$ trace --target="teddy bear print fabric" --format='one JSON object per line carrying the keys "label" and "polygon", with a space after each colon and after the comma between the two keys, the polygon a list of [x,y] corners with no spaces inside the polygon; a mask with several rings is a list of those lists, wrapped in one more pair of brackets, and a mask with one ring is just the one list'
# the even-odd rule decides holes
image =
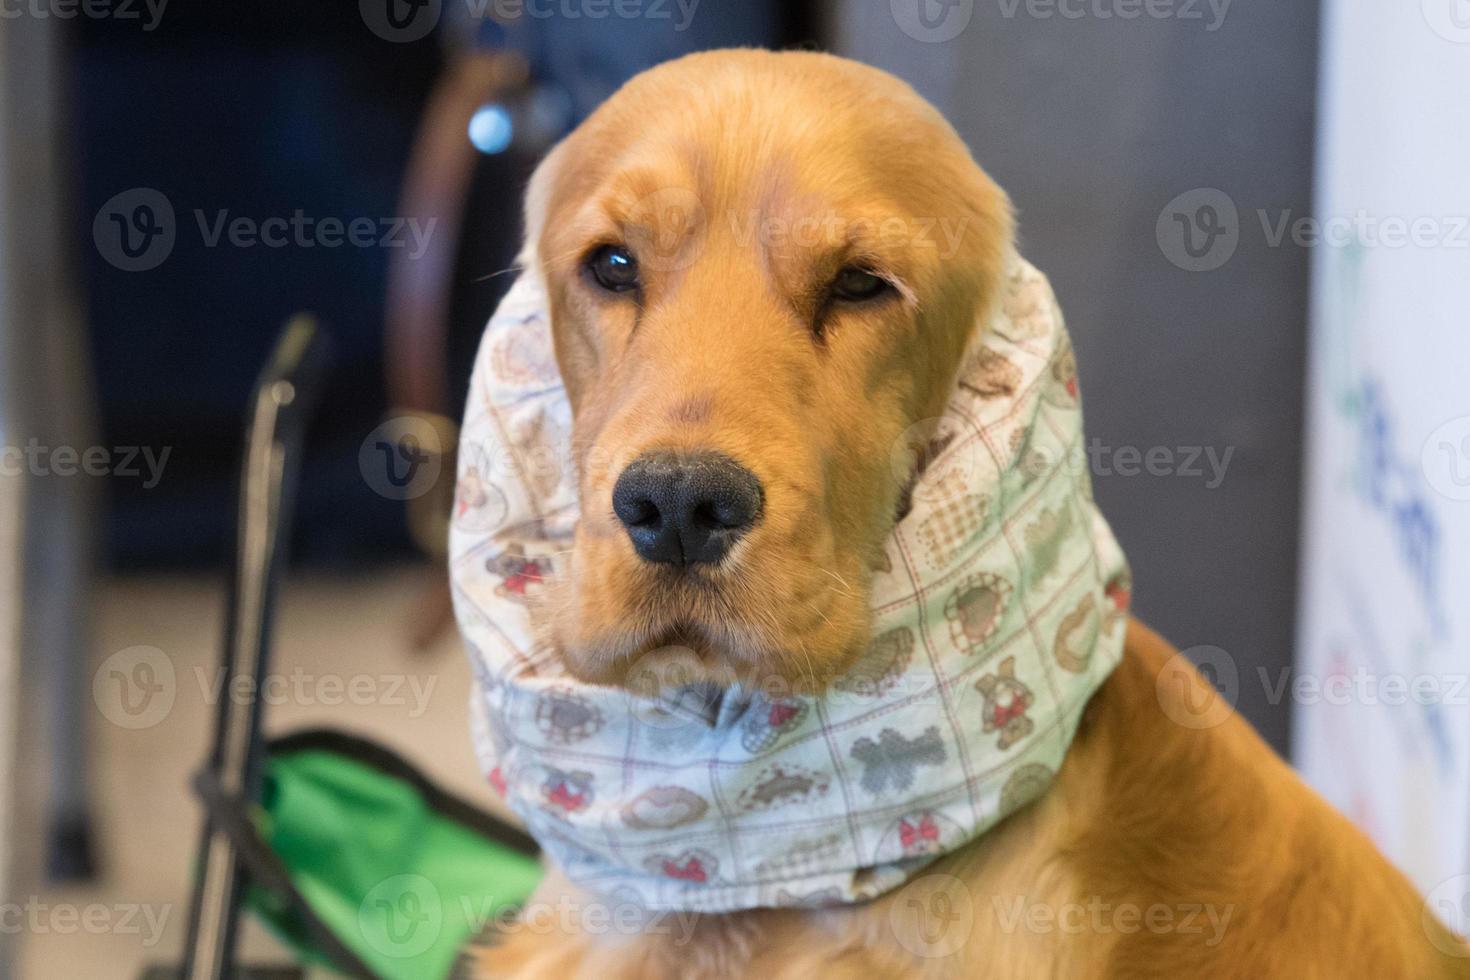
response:
{"label": "teddy bear print fabric", "polygon": [[1043,274],[1015,256],[1001,303],[975,339],[874,585],[872,642],[866,654],[820,696],[698,687],[641,692],[584,685],[569,676],[536,638],[533,600],[555,575],[578,519],[575,482],[570,465],[570,411],[555,365],[543,291],[534,271],[524,273],[485,330],[466,410],[451,539],[451,572],[458,617],[476,680],[471,706],[477,749],[488,778],[567,875],[590,891],[655,910],[722,912],[757,907],[826,905],[860,901],[901,884],[935,857],[960,847],[1045,791],[1069,746],[1084,706],[1121,657],[1129,587],[1125,558],[1091,498],[1074,355],[1055,299]]}

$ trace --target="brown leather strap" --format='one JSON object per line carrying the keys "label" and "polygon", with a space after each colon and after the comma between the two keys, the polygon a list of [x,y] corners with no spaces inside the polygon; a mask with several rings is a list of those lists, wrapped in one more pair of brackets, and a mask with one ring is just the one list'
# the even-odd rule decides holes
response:
{"label": "brown leather strap", "polygon": [[395,409],[454,416],[458,411],[451,403],[448,364],[448,322],[456,258],[478,152],[467,138],[467,127],[475,110],[495,95],[524,82],[528,68],[518,54],[474,52],[461,57],[449,67],[431,93],[410,159],[399,208],[400,215],[425,227],[430,220],[435,222],[422,254],[413,259],[405,250],[396,250],[389,258],[385,347],[385,366],[389,404]]}
{"label": "brown leather strap", "polygon": [[471,115],[488,100],[526,81],[527,65],[518,53],[498,52],[469,52],[453,62],[431,93],[408,165],[400,206],[400,216],[431,229],[417,258],[400,249],[389,257],[385,343],[385,377],[391,414],[421,416],[438,435],[439,480],[429,491],[407,502],[410,531],[419,547],[436,558],[446,555],[448,523],[453,494],[458,407],[452,403],[449,363],[449,320],[457,256],[478,153],[466,136]]}

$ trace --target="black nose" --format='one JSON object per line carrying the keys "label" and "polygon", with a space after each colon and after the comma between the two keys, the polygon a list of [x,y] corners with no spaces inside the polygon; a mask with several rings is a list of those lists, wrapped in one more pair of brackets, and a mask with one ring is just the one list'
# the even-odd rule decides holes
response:
{"label": "black nose", "polygon": [[709,453],[686,455],[663,452],[639,456],[620,476],[612,493],[613,509],[625,527],[638,555],[647,561],[678,566],[719,562],[738,538],[758,520],[763,504],[763,490],[755,475],[724,455]]}

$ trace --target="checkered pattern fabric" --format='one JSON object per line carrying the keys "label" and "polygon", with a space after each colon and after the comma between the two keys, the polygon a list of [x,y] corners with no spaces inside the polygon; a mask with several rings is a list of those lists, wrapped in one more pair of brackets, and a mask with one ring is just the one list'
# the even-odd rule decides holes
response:
{"label": "checkered pattern fabric", "polygon": [[1005,300],[977,336],[912,497],[912,508],[895,527],[873,586],[873,641],[867,654],[823,695],[812,697],[694,686],[644,694],[579,683],[535,637],[533,601],[565,556],[579,514],[569,444],[572,419],[553,356],[542,287],[533,271],[522,276],[485,331],[466,412],[451,544],[451,570],[457,612],[477,681],[472,703],[476,743],[489,778],[569,877],[594,892],[654,909],[717,912],[757,907],[826,905],[864,900],[899,885],[936,856],[961,846],[1046,790],[1071,741],[1082,709],[1121,657],[1129,585],[1125,558],[1092,501],[1071,348],[1050,286],[1040,273],[1017,256],[1011,264]]}

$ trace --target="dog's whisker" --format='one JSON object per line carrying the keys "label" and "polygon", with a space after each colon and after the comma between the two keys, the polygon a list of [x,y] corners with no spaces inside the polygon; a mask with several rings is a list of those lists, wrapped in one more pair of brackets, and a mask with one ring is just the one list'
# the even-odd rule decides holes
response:
{"label": "dog's whisker", "polygon": [[818,566],[819,570],[831,577],[840,583],[844,588],[848,589],[852,588],[851,584],[839,573],[831,569],[822,566]]}
{"label": "dog's whisker", "polygon": [[829,616],[812,602],[808,601],[803,603],[806,606],[820,618],[825,623],[829,626],[834,626]]}
{"label": "dog's whisker", "polygon": [[524,267],[517,265],[512,265],[510,267],[473,278],[471,282],[478,284],[506,275],[514,273],[518,274],[524,271]]}
{"label": "dog's whisker", "polygon": [[849,583],[837,573],[825,568],[819,569],[840,584],[841,588],[832,590],[846,598],[855,600],[860,598]]}

